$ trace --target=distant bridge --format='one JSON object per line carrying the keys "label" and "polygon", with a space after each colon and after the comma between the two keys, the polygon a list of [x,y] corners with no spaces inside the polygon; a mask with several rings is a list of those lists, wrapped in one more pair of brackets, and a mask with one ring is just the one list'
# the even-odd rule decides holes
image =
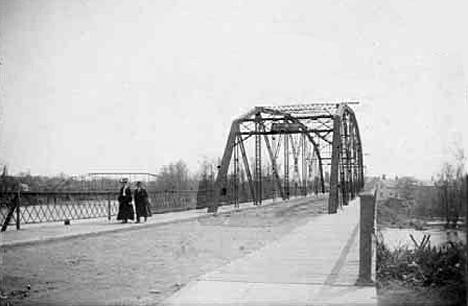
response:
{"label": "distant bridge", "polygon": [[358,102],[344,102],[342,103],[329,103],[256,107],[233,121],[216,178],[214,198],[207,212],[216,212],[221,202],[235,202],[242,187],[247,186],[252,200],[256,205],[261,204],[263,198],[279,196],[285,200],[298,192],[304,196],[313,192],[329,192],[328,213],[335,213],[340,205],[347,205],[350,200],[355,197],[364,184],[362,144],[356,117],[350,106]]}

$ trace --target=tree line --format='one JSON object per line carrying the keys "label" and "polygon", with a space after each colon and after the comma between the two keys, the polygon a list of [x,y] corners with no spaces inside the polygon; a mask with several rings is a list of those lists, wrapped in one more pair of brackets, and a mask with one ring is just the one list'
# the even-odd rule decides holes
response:
{"label": "tree line", "polygon": [[433,180],[431,185],[420,184],[415,178],[409,177],[403,177],[398,179],[397,186],[400,198],[411,204],[411,214],[417,217],[434,217],[444,219],[447,227],[454,227],[457,223],[465,214],[468,203],[468,184],[465,169],[466,155],[463,149],[457,148],[454,152],[451,161],[445,161]]}
{"label": "tree line", "polygon": [[[92,177],[88,175],[80,176],[71,176],[64,174],[51,176],[41,175],[31,175],[30,173],[24,172],[17,175],[9,175],[6,165],[4,166],[0,175],[0,192],[7,192],[18,191],[19,188],[29,191],[40,192],[73,191],[109,191],[118,190],[120,177],[115,177],[103,175],[99,177]],[[200,183],[200,179],[212,182],[216,176],[214,172],[209,173],[209,169],[217,169],[213,160],[205,159],[202,164],[201,168],[194,172],[189,171],[187,164],[181,160],[162,166],[155,177],[145,183],[147,188],[157,191],[190,190],[198,190]],[[211,183],[204,187],[209,188],[213,185]]]}

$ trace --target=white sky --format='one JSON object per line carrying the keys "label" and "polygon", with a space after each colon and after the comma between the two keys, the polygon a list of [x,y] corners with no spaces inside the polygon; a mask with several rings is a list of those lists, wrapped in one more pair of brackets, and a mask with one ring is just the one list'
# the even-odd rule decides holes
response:
{"label": "white sky", "polygon": [[299,1],[277,0],[245,1],[213,1],[47,0],[0,0],[1,162],[7,164],[12,172],[30,170],[33,174],[84,173],[91,171],[144,170],[155,172],[164,164],[183,158],[194,171],[203,156],[216,157],[221,155],[232,119],[256,105],[309,103],[319,101],[359,100],[362,104],[355,108],[360,126],[369,174],[406,175],[428,178],[438,170],[441,163],[450,158],[450,147],[456,143],[468,152],[468,108],[462,46],[466,33],[462,24],[465,1],[386,1],[366,0],[344,1]]}

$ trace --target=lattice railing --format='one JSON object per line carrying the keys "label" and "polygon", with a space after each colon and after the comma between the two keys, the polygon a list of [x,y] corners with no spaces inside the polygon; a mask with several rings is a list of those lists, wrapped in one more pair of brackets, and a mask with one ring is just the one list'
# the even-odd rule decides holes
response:
{"label": "lattice railing", "polygon": [[[67,219],[72,220],[106,217],[110,219],[118,213],[118,192],[65,192],[21,192],[19,195],[19,202],[15,198],[19,194],[15,192],[0,192],[0,224],[3,225],[10,210],[19,203],[19,213],[13,213],[9,225],[16,224],[18,214],[20,224],[26,224],[50,222],[63,221]],[[154,213],[160,213],[200,208],[204,208],[210,200],[210,191],[177,190],[175,191],[147,191],[151,200],[151,211]]]}
{"label": "lattice railing", "polygon": [[[72,220],[105,217],[110,217],[116,215],[118,208],[118,204],[116,200],[117,193],[113,192],[23,192],[20,194],[19,207],[20,211],[19,215],[21,224],[41,223],[46,222],[62,221],[67,219]],[[8,209],[12,204],[11,199],[15,193],[0,193],[0,220],[3,225]],[[10,222],[10,224],[16,223],[16,212]]]}

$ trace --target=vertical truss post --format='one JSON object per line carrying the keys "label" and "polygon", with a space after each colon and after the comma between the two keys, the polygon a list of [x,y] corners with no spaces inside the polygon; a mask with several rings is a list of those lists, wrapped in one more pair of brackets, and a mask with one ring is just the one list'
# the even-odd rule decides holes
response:
{"label": "vertical truss post", "polygon": [[348,122],[345,114],[342,119],[342,127],[343,131],[342,140],[342,148],[341,153],[342,158],[340,159],[341,163],[342,177],[342,185],[341,183],[342,193],[343,205],[348,205],[350,192],[350,181],[351,179],[348,171],[349,167],[348,134]]}
{"label": "vertical truss post", "polygon": [[347,129],[347,140],[346,151],[348,168],[348,172],[350,191],[350,199],[354,198],[356,194],[355,192],[355,188],[354,171],[355,167],[353,159],[353,153],[352,155],[353,149],[352,150],[353,140],[353,136],[354,136],[352,127],[352,123],[349,119]]}
{"label": "vertical truss post", "polygon": [[255,204],[260,205],[262,201],[262,170],[261,165],[262,167],[261,154],[261,133],[260,135],[261,127],[261,117],[259,112],[255,116],[255,169],[256,195],[256,200]]}
{"label": "vertical truss post", "polygon": [[346,131],[346,150],[347,170],[349,183],[348,184],[349,188],[348,193],[348,200],[350,200],[354,198],[355,194],[354,190],[353,167],[351,151],[351,136],[352,138],[351,129],[351,123],[348,119],[347,121],[346,128],[345,133]]}
{"label": "vertical truss post", "polygon": [[320,177],[321,187],[322,193],[325,193],[326,192],[325,187],[325,183],[323,167],[323,163],[322,158],[320,154],[320,150],[319,149],[318,144],[312,141],[313,139],[311,136],[310,139],[313,145],[313,149],[317,158],[318,170]]}
{"label": "vertical truss post", "polygon": [[336,115],[334,117],[333,134],[332,147],[332,151],[330,175],[330,188],[329,199],[328,212],[331,214],[336,213],[339,202],[339,192],[338,188],[339,174],[340,155],[341,145],[341,120],[340,116]]}
{"label": "vertical truss post", "polygon": [[359,130],[353,113],[348,114],[349,136],[349,140],[347,146],[349,151],[351,171],[352,185],[352,197],[355,197],[363,186],[364,179],[363,176],[363,164],[361,147],[360,143],[360,139]]}
{"label": "vertical truss post", "polygon": [[239,188],[238,184],[239,178],[238,180],[239,172],[239,162],[238,157],[239,153],[238,146],[236,143],[234,150],[234,165],[233,190],[233,194],[234,206],[237,207],[238,207],[239,201],[238,196]]}
{"label": "vertical truss post", "polygon": [[238,141],[243,161],[244,167],[245,172],[248,180],[250,192],[252,199],[253,202],[256,203],[256,197],[255,188],[249,164],[248,159],[243,141],[240,135],[238,137]]}
{"label": "vertical truss post", "polygon": [[[343,205],[347,205],[347,184],[346,180],[345,167],[343,157],[340,158],[339,169],[339,183],[338,187],[341,197],[338,202],[338,207],[342,207]],[[345,156],[344,155],[341,151],[341,156]]]}
{"label": "vertical truss post", "polygon": [[357,191],[359,191],[364,185],[364,174],[363,157],[362,146],[359,129],[354,113],[352,113],[351,116],[351,120],[353,124],[354,130],[354,140],[355,154],[356,164],[357,180],[355,180],[357,187]]}
{"label": "vertical truss post", "polygon": [[[358,190],[360,190],[364,185],[364,173],[363,160],[363,156],[361,144],[358,136],[357,135],[356,148],[356,156],[357,170]],[[357,131],[357,126],[356,129]]]}
{"label": "vertical truss post", "polygon": [[[277,138],[276,145],[273,145],[275,151],[274,152],[274,158],[275,162],[277,161],[280,153],[282,141],[282,135],[278,133]],[[278,186],[281,197],[284,201],[286,198],[285,191],[284,189],[281,185],[281,180]],[[278,175],[279,175],[278,168],[277,166],[276,168]],[[279,180],[279,176],[278,177]]]}
{"label": "vertical truss post", "polygon": [[307,163],[306,159],[307,149],[307,142],[305,138],[305,134],[301,134],[301,138],[302,158],[301,160],[302,164],[302,183],[303,195],[306,196],[307,196]]}
{"label": "vertical truss post", "polygon": [[285,199],[289,199],[290,192],[289,179],[289,136],[288,138],[285,134],[284,141],[284,189]]}
{"label": "vertical truss post", "polygon": [[352,170],[353,190],[353,198],[357,195],[359,191],[357,175],[358,167],[356,155],[356,146],[354,125],[353,124],[351,132],[352,130],[351,137],[352,135],[351,142],[351,154]]}
{"label": "vertical truss post", "polygon": [[315,177],[313,175],[313,157],[311,157],[309,162],[308,165],[308,173],[309,185],[309,189],[312,188],[312,192],[315,192],[315,194],[318,194],[317,181]]}
{"label": "vertical truss post", "polygon": [[363,188],[364,186],[365,181],[364,172],[364,165],[362,144],[360,139],[358,135],[358,156],[359,174],[358,172],[360,184],[359,185],[359,189]]}
{"label": "vertical truss post", "polygon": [[[276,160],[275,155],[273,152],[272,148],[276,148],[276,145],[275,136],[272,136],[272,142],[270,148],[268,148],[269,142],[268,136],[266,134],[265,141],[267,145],[267,149],[269,152],[271,162],[272,160],[272,166],[271,164],[272,169],[272,173],[274,176],[275,170],[272,168],[276,168]],[[277,184],[276,181],[276,177],[274,178],[275,182],[272,185],[272,198],[275,199],[276,197],[276,189],[277,189],[275,185]],[[280,189],[281,194],[283,194],[281,189]],[[275,162],[274,164],[273,162],[274,160]],[[271,154],[270,152],[271,150]]]}

